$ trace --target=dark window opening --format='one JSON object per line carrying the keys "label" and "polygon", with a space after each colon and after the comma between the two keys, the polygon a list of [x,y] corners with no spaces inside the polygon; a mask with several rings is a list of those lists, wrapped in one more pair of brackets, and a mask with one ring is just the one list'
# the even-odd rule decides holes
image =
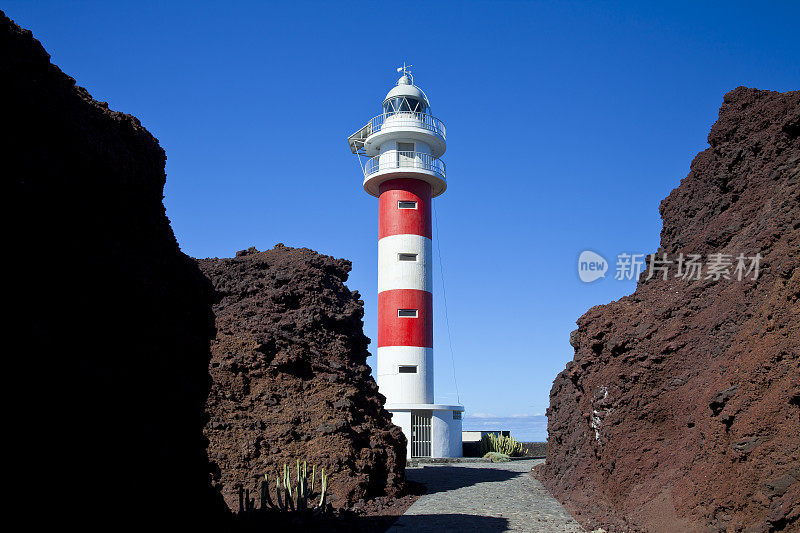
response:
{"label": "dark window opening", "polygon": [[399,373],[417,373],[417,366],[415,365],[403,365],[399,366]]}
{"label": "dark window opening", "polygon": [[414,143],[398,142],[397,145],[397,151],[405,153],[408,155],[412,155],[415,149]]}

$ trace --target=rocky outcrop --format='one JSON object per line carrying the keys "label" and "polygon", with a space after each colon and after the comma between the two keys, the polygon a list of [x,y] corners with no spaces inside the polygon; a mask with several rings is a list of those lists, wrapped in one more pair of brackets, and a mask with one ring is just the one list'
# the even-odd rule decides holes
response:
{"label": "rocky outcrop", "polygon": [[213,337],[212,290],[192,259],[181,254],[162,205],[165,155],[155,138],[132,116],[110,110],[53,65],[40,43],[0,12],[0,91],[4,204],[9,238],[5,301],[13,316],[7,330],[18,346],[5,354],[7,390],[21,390],[7,397],[6,441],[15,449],[7,455],[13,492],[21,494],[34,509],[13,506],[17,518],[41,526],[50,520],[86,530],[173,529],[198,521],[214,526],[227,512],[219,494],[212,489],[203,429],[208,377],[209,343]]}
{"label": "rocky outcrop", "polygon": [[369,339],[363,335],[363,302],[344,285],[351,267],[350,261],[325,256],[308,249],[296,249],[277,245],[274,249],[258,253],[254,248],[236,253],[236,258],[199,260],[201,268],[214,285],[217,338],[212,344],[211,372],[213,383],[207,409],[210,417],[205,431],[210,441],[209,454],[219,467],[216,479],[231,509],[237,509],[236,486],[254,489],[265,472],[272,479],[284,463],[306,460],[329,471],[331,500],[335,507],[352,507],[364,500],[396,495],[403,487],[406,450],[406,441],[400,429],[392,424],[366,362]]}
{"label": "rocky outcrop", "polygon": [[538,472],[548,489],[585,525],[615,530],[680,531],[767,531],[800,529],[800,273],[800,92],[778,93],[741,87],[727,94],[708,139],[710,147],[695,157],[689,174],[661,205],[663,224],[659,254],[724,254],[739,255],[762,255],[758,279],[734,280],[662,278],[660,274],[647,281],[643,275],[634,294],[607,305],[593,307],[579,320],[570,340],[575,349],[574,359],[556,379],[551,392],[546,466]]}

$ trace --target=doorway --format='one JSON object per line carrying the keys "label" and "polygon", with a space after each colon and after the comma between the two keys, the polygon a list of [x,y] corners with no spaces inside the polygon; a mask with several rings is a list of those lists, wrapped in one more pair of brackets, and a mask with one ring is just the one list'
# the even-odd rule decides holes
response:
{"label": "doorway", "polygon": [[399,167],[413,167],[415,157],[414,148],[414,143],[397,142],[397,158],[398,156],[397,165]]}
{"label": "doorway", "polygon": [[411,458],[424,457],[431,457],[431,425],[432,411],[411,411]]}

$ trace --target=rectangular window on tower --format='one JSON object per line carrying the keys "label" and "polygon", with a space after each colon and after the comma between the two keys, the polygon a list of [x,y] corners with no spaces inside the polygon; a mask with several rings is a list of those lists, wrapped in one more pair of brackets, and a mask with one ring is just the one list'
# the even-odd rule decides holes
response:
{"label": "rectangular window on tower", "polygon": [[412,209],[416,210],[417,208],[417,202],[415,201],[398,201],[398,209]]}
{"label": "rectangular window on tower", "polygon": [[398,309],[398,317],[413,318],[417,318],[418,316],[418,310],[416,309]]}
{"label": "rectangular window on tower", "polygon": [[416,374],[417,372],[417,366],[415,365],[400,365],[398,369],[399,374],[400,373],[405,373]]}
{"label": "rectangular window on tower", "polygon": [[414,253],[399,253],[398,256],[398,260],[401,261],[407,261],[416,262],[417,260],[418,254]]}
{"label": "rectangular window on tower", "polygon": [[461,420],[462,418],[462,412],[460,411],[453,411],[453,420]]}

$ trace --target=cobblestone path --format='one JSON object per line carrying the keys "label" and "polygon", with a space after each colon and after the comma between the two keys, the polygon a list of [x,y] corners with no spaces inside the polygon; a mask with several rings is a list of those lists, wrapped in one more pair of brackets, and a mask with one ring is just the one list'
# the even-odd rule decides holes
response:
{"label": "cobblestone path", "polygon": [[419,498],[387,531],[395,533],[428,532],[493,532],[516,531],[541,532],[583,532],[582,528],[529,472],[531,468],[543,460],[522,460],[505,463],[457,463],[437,465],[425,465],[419,468],[407,468],[407,478],[427,485],[427,493]]}

